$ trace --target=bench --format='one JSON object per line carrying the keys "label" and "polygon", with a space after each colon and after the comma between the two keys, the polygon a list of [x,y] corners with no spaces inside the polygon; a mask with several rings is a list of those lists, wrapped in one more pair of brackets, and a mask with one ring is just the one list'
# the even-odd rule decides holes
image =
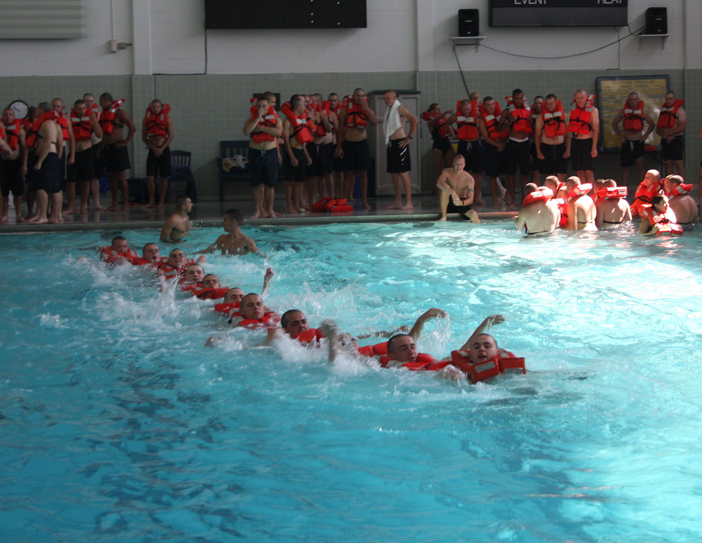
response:
{"label": "bench", "polygon": [[229,172],[225,172],[222,167],[223,160],[227,158],[232,158],[237,155],[248,157],[249,140],[240,140],[238,141],[220,141],[220,155],[217,160],[217,166],[219,178],[219,196],[220,202],[224,201],[224,191],[226,183],[232,181],[249,181],[249,176],[247,169],[232,168]]}

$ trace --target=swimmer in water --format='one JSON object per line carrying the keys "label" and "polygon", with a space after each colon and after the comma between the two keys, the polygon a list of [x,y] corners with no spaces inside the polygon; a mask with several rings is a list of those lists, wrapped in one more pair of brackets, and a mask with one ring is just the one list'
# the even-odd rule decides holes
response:
{"label": "swimmer in water", "polygon": [[695,200],[688,194],[683,191],[692,189],[692,185],[684,185],[684,181],[682,177],[678,175],[670,175],[663,179],[664,189],[669,200],[669,205],[676,215],[679,224],[685,230],[692,230],[698,221],[698,210]]}
{"label": "swimmer in water", "polygon": [[162,258],[157,264],[156,267],[157,275],[166,279],[172,279],[177,276],[184,276],[186,272],[186,269],[189,264],[201,264],[207,261],[205,255],[198,257],[197,262],[193,262],[192,259],[187,259],[185,253],[179,248],[175,248],[170,253],[167,259]]}
{"label": "swimmer in water", "polygon": [[[633,220],[629,204],[625,198],[609,198],[604,196],[597,199],[596,206],[596,226],[600,229],[607,229],[616,228],[625,222]],[[612,179],[603,180],[602,189],[617,188],[616,181]],[[604,193],[599,191],[595,194],[602,195]]]}
{"label": "swimmer in water", "polygon": [[[568,226],[567,230],[580,230],[593,231],[597,229],[595,224],[596,212],[595,204],[589,195],[584,194],[573,198],[567,203]],[[569,194],[577,187],[581,185],[580,179],[576,176],[572,176],[567,179],[566,184]]]}
{"label": "swimmer in water", "polygon": [[127,239],[122,236],[117,236],[112,239],[111,246],[99,248],[99,258],[108,264],[123,264],[127,262],[133,263],[138,257],[137,252],[130,248]]}
{"label": "swimmer in water", "polygon": [[181,195],[176,198],[176,212],[167,218],[162,228],[160,236],[160,241],[168,243],[176,243],[180,241],[185,241],[185,237],[189,233],[190,227],[190,220],[188,216],[193,207],[191,199],[186,195]]}
{"label": "swimmer in water", "polygon": [[664,232],[670,232],[671,227],[679,229],[682,234],[682,228],[678,225],[676,216],[674,211],[670,208],[668,199],[665,195],[659,194],[652,198],[651,209],[657,216],[655,222],[646,208],[643,209],[641,215],[642,215],[639,233],[643,235],[651,235],[658,234],[659,231]]}
{"label": "swimmer in water", "polygon": [[[547,201],[537,200],[521,208],[517,219],[515,225],[518,231],[525,229],[528,235],[532,235],[552,232],[558,224],[560,219],[560,212],[557,205],[550,200]],[[549,190],[546,186],[538,187],[533,183],[528,183],[525,187],[525,193],[530,194],[539,191]]]}
{"label": "swimmer in water", "polygon": [[199,286],[202,282],[205,275],[204,270],[202,266],[198,264],[191,264],[187,266],[183,283],[185,285],[190,285]]}
{"label": "swimmer in water", "polygon": [[239,210],[231,209],[225,212],[222,225],[224,229],[227,233],[220,235],[214,243],[196,254],[207,253],[211,253],[220,250],[223,255],[242,255],[259,252],[254,240],[243,234],[240,230],[244,222],[243,215]]}
{"label": "swimmer in water", "polygon": [[134,263],[139,265],[152,264],[156,264],[160,259],[160,249],[156,243],[147,243],[142,250],[142,255],[140,259]]}

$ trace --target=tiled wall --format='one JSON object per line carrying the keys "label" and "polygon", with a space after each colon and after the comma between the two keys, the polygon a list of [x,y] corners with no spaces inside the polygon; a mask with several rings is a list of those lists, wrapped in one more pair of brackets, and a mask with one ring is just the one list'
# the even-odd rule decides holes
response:
{"label": "tiled wall", "polygon": [[[422,91],[420,102],[423,109],[433,102],[438,102],[445,108],[455,108],[455,100],[467,96],[459,72],[391,72],[380,73],[239,75],[32,77],[0,78],[0,94],[8,105],[11,100],[21,98],[30,104],[60,96],[68,105],[88,91],[98,96],[105,91],[127,100],[124,108],[134,119],[139,129],[146,105],[155,97],[171,105],[175,131],[172,148],[191,151],[193,168],[198,182],[198,195],[214,198],[218,192],[216,161],[219,140],[246,139],[241,129],[248,114],[250,96],[254,93],[269,90],[280,93],[284,101],[294,92],[312,92],[348,94],[359,86],[368,91],[392,88]],[[501,101],[517,86],[523,89],[528,97],[553,92],[566,102],[579,87],[596,92],[596,77],[614,74],[592,70],[588,71],[466,72],[466,78],[470,91],[477,90],[485,97],[489,93]],[[674,70],[668,72],[672,89],[687,100],[688,120],[686,158],[688,177],[696,180],[700,158],[698,131],[702,121],[702,114],[695,105],[702,103],[702,70]],[[421,128],[423,193],[432,193],[431,140],[426,129]],[[130,149],[133,167],[131,175],[138,178],[145,175],[146,151],[138,133]],[[597,175],[619,177],[618,157],[614,155],[600,157],[596,163]],[[616,71],[616,75],[660,75],[661,70]],[[249,194],[248,186],[229,184],[227,194]]]}

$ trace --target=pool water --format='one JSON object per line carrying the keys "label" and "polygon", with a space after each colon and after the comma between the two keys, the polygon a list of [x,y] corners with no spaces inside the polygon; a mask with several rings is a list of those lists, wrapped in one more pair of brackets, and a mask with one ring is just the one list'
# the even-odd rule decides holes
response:
{"label": "pool water", "polygon": [[[274,348],[261,346],[265,332],[230,329],[209,302],[182,298],[171,287],[161,292],[152,276],[130,265],[109,269],[97,262],[95,247],[108,244],[115,232],[0,236],[3,252],[0,405],[0,524],[3,542],[252,541],[690,542],[698,538],[702,505],[702,395],[699,348],[702,245],[697,231],[674,239],[644,239],[633,232],[557,233],[544,239],[523,238],[506,222],[476,226],[456,223],[246,229],[266,255],[239,257],[210,256],[204,270],[218,274],[223,284],[259,292],[267,265],[276,271],[267,305],[278,312],[294,307],[305,311],[313,327],[328,317],[355,335],[411,324],[428,307],[444,308],[450,317],[429,323],[419,349],[441,358],[460,345],[486,316],[500,312],[507,320],[493,331],[500,346],[526,358],[529,373],[471,386],[438,379],[435,374],[379,369],[347,355],[328,365],[323,353],[284,340]],[[221,230],[198,229],[182,247],[187,254],[210,243]],[[137,230],[124,233],[135,248],[157,238],[157,231]],[[212,335],[227,338],[213,350],[203,346]]]}

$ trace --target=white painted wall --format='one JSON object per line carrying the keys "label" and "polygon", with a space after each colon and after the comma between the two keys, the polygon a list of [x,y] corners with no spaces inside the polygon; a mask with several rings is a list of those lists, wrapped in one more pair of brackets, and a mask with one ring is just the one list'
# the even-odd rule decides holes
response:
{"label": "white painted wall", "polygon": [[[566,28],[509,29],[488,27],[488,0],[368,0],[368,28],[336,30],[255,30],[209,31],[206,39],[204,28],[204,0],[90,0],[87,4],[89,33],[86,38],[74,40],[0,41],[0,75],[5,76],[54,75],[127,75],[135,73],[198,74],[239,74],[422,71],[456,71],[457,67],[449,37],[457,35],[457,11],[462,8],[478,8],[481,12],[481,31],[486,37],[484,45],[505,51],[530,56],[546,56],[576,54],[597,48],[625,35],[629,29],[597,28]],[[702,69],[702,49],[699,29],[702,24],[702,3],[697,0],[629,0],[630,27],[635,30],[644,24],[644,14],[647,7],[667,5],[670,37],[662,51],[659,39],[645,40],[639,48],[639,40],[631,37],[617,45],[572,59],[551,60],[521,59],[486,49],[464,46],[457,49],[464,70],[617,69]],[[134,46],[110,55],[108,49],[113,23],[117,41],[134,42]]]}

